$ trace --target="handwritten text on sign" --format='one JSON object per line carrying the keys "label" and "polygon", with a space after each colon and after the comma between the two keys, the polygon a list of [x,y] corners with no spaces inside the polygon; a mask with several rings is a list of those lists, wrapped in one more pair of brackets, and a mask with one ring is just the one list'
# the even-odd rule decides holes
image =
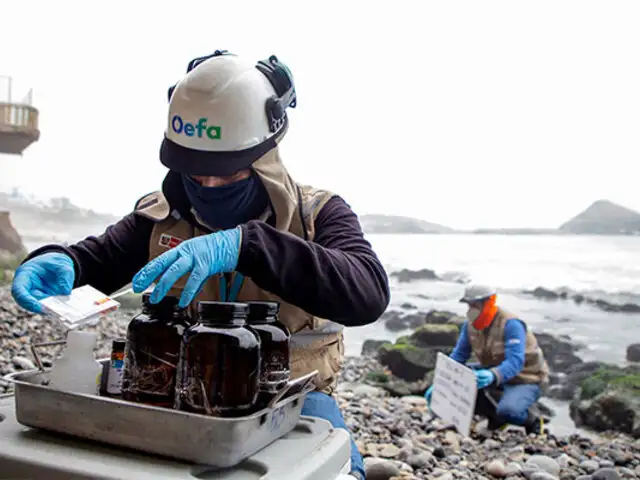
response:
{"label": "handwritten text on sign", "polygon": [[455,426],[459,433],[468,436],[470,432],[475,406],[477,391],[476,377],[473,370],[455,361],[442,353],[438,353],[434,378],[434,385],[431,402],[431,410],[443,420]]}

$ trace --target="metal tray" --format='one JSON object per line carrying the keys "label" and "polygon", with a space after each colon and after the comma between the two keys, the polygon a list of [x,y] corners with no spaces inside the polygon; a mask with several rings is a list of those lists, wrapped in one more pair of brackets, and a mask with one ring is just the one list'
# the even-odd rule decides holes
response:
{"label": "metal tray", "polygon": [[16,412],[16,419],[22,425],[43,429],[128,448],[220,468],[226,468],[236,465],[292,430],[298,422],[305,397],[314,387],[313,380],[317,371],[291,381],[280,391],[267,408],[247,416],[235,418],[219,418],[134,403],[112,398],[61,391],[43,385],[48,383],[49,371],[32,370],[9,374],[3,378],[14,383]]}

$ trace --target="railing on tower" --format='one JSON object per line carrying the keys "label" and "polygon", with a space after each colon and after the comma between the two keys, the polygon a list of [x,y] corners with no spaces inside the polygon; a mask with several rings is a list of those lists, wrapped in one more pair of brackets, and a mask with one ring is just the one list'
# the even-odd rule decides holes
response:
{"label": "railing on tower", "polygon": [[20,101],[14,101],[12,87],[12,78],[7,76],[0,76],[0,84],[5,84],[0,90],[0,153],[13,154],[17,154],[21,155],[27,147],[38,140],[40,135],[38,122],[39,118],[39,111],[32,104],[33,93],[31,88],[27,93]]}

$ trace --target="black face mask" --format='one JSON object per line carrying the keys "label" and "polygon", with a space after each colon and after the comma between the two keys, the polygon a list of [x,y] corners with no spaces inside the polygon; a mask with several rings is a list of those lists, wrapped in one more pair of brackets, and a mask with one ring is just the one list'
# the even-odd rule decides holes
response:
{"label": "black face mask", "polygon": [[212,228],[221,229],[228,229],[260,217],[269,205],[269,198],[265,187],[256,173],[253,170],[248,178],[226,185],[215,187],[206,187],[201,185],[189,175],[181,175],[186,194],[192,206],[205,223]]}

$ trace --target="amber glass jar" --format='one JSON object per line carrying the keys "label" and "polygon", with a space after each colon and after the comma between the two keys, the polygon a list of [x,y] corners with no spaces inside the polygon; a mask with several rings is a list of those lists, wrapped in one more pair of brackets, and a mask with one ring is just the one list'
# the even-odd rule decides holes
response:
{"label": "amber glass jar", "polygon": [[261,340],[261,361],[258,403],[262,406],[266,405],[276,393],[288,383],[290,375],[290,333],[286,326],[278,321],[279,304],[275,302],[249,302],[248,323],[252,329],[256,331]]}
{"label": "amber glass jar", "polygon": [[198,306],[197,323],[184,332],[178,376],[175,408],[183,411],[225,417],[241,416],[250,413],[256,403],[259,386],[260,352],[260,341],[258,335],[246,327],[248,307],[245,303],[223,302],[199,302]]}
{"label": "amber glass jar", "polygon": [[122,382],[122,398],[125,400],[170,408],[174,406],[176,375],[183,333],[191,324],[186,310],[178,307],[179,298],[167,296],[157,304],[150,304],[150,294],[146,293],[143,296],[143,305],[141,313],[134,317],[128,325],[125,353],[125,363]]}

